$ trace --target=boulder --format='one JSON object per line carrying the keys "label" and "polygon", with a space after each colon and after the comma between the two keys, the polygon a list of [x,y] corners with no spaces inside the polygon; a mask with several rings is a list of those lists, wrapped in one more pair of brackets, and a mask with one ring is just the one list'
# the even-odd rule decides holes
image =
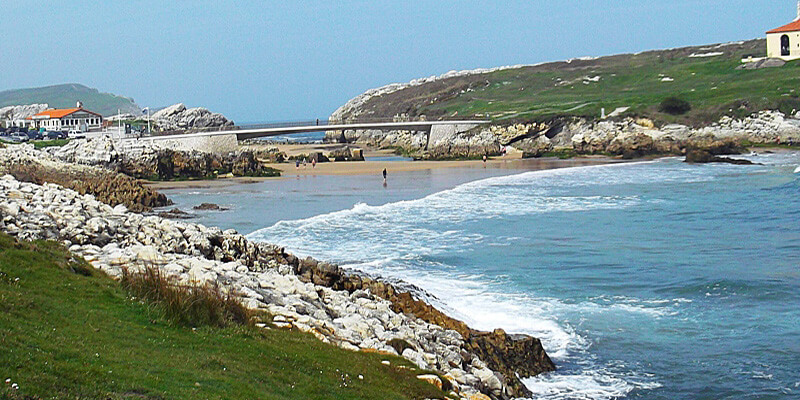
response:
{"label": "boulder", "polygon": [[184,104],[179,103],[170,106],[158,111],[151,115],[151,120],[158,130],[165,131],[184,130],[188,129],[225,127],[234,125],[234,123],[221,114],[212,112],[205,108],[199,107],[187,109]]}
{"label": "boulder", "polygon": [[709,150],[692,150],[687,153],[684,163],[726,163],[738,165],[758,165],[749,160],[741,159],[733,159],[726,157],[721,157],[713,155]]}
{"label": "boulder", "polygon": [[440,389],[444,388],[443,387],[443,383],[440,377],[436,375],[430,374],[425,374],[421,375],[417,375],[417,378],[426,382],[430,383]]}

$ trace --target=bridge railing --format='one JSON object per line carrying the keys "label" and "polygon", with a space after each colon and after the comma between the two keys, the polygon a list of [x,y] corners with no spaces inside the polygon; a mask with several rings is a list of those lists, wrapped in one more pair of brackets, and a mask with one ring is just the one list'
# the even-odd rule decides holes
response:
{"label": "bridge railing", "polygon": [[[271,129],[312,126],[320,126],[320,130],[325,130],[327,126],[334,125],[349,125],[353,124],[414,122],[437,121],[446,121],[449,119],[427,119],[424,117],[395,117],[391,118],[379,117],[359,117],[355,118],[336,119],[324,118],[309,120],[288,121],[272,122],[260,124],[251,124],[233,125],[199,128],[191,128],[160,131],[155,131],[150,134],[144,136],[161,136],[196,133],[205,133],[236,130]],[[479,117],[465,117],[450,119],[460,121],[481,120]]]}

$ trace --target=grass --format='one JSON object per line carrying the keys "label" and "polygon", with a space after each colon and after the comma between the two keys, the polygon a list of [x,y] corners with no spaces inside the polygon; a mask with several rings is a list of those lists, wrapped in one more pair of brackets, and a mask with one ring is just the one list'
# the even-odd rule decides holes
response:
{"label": "grass", "polygon": [[40,103],[46,103],[53,108],[66,108],[75,107],[77,100],[81,100],[86,109],[105,115],[116,115],[119,108],[123,113],[130,112],[136,113],[141,109],[129,98],[99,91],[79,84],[70,83],[43,87],[19,89],[0,91],[0,106]]}
{"label": "grass", "polygon": [[[93,269],[84,261],[73,257],[59,244],[51,242],[19,243],[7,235],[0,233],[0,382],[8,378],[19,385],[18,391],[1,382],[0,398],[19,399],[69,398],[138,399],[256,399],[402,399],[443,398],[445,393],[415,376],[422,371],[397,368],[411,365],[402,358],[371,353],[350,352],[322,343],[311,335],[274,329],[264,330],[247,325],[229,324],[223,327],[208,325],[191,328],[166,317],[156,304],[139,298],[133,299],[118,282]],[[381,360],[390,360],[391,366],[383,365]]]}
{"label": "grass", "polygon": [[[598,118],[603,107],[608,114],[619,107],[631,107],[623,116],[648,117],[658,124],[675,123],[699,126],[716,121],[723,115],[740,117],[765,109],[780,109],[787,113],[800,108],[800,62],[792,61],[782,67],[753,70],[737,70],[743,56],[766,54],[765,40],[761,39],[728,46],[704,46],[601,57],[593,60],[575,60],[570,63],[560,62],[500,71],[467,77],[458,77],[407,89],[375,98],[361,108],[383,115],[392,115],[403,112],[435,118],[444,117],[488,117],[497,123],[544,121],[557,116]],[[689,102],[692,110],[680,115],[671,115],[658,109],[661,102],[670,97],[676,97]],[[725,54],[712,57],[689,57],[690,54],[721,52]]]}
{"label": "grass", "polygon": [[38,149],[49,147],[60,147],[66,145],[71,140],[67,139],[53,139],[55,140],[50,140],[34,141],[32,142],[35,148]]}

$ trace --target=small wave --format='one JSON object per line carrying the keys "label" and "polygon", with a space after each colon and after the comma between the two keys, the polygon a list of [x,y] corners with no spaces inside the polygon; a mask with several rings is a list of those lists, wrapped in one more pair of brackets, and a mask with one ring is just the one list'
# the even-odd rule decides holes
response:
{"label": "small wave", "polygon": [[618,371],[610,371],[606,368],[597,368],[578,373],[552,373],[526,379],[522,381],[533,394],[532,399],[543,400],[574,400],[579,399],[610,400],[624,397],[636,389],[649,390],[656,389],[662,386],[651,377],[634,374],[622,374]]}

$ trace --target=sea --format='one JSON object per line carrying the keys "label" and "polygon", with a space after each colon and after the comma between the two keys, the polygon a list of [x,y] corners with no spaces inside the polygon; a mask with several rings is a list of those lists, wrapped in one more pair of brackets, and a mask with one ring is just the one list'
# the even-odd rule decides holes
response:
{"label": "sea", "polygon": [[198,222],[238,230],[254,240],[280,244],[296,254],[330,261],[373,275],[404,280],[426,291],[434,304],[477,329],[523,333],[539,337],[559,370],[523,380],[536,399],[800,399],[800,175],[793,172],[800,163],[800,152],[778,152],[742,157],[763,165],[687,164],[680,158],[535,171],[483,168],[448,169],[391,174],[385,188],[379,176],[301,176],[222,188],[167,190],[167,195],[183,208],[206,201],[221,204],[231,210],[198,212]]}

